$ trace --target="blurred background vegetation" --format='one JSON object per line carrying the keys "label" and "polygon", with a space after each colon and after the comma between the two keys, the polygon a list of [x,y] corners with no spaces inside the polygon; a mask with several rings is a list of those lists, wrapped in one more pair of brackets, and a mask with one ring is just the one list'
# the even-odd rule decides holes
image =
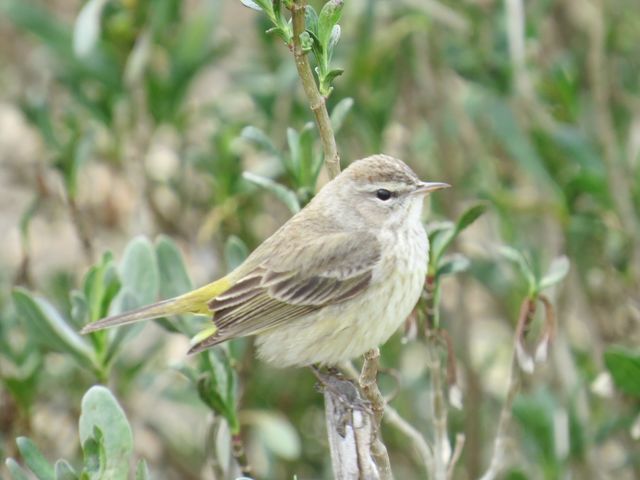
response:
{"label": "blurred background vegetation", "polygon": [[[257,478],[331,478],[321,397],[308,370],[274,370],[253,359],[251,343],[245,339],[195,358],[185,358],[189,337],[203,323],[187,318],[83,338],[74,333],[87,321],[201,284],[224,274],[306,202],[327,176],[320,168],[321,148],[290,52],[277,35],[265,34],[269,19],[234,0],[3,0],[0,4],[0,256],[0,457],[31,458],[30,469],[44,468],[41,478],[70,478],[112,443],[90,418],[90,405],[105,405],[129,438],[127,455],[145,459],[153,478],[211,478],[224,467],[223,437],[240,431]],[[440,322],[452,338],[464,408],[449,410],[450,434],[465,433],[466,443],[453,478],[478,478],[489,465],[498,419],[507,388],[516,319],[528,286],[497,247],[507,244],[523,255],[538,278],[553,259],[566,254],[572,266],[566,280],[546,291],[556,309],[557,330],[548,361],[523,380],[514,404],[503,479],[593,478],[640,479],[640,4],[635,0],[401,0],[393,2],[347,0],[341,18],[342,34],[331,64],[343,68],[328,101],[343,164],[380,151],[406,160],[422,178],[448,182],[456,187],[431,199],[429,222],[455,221],[468,207],[481,202],[487,211],[455,240],[451,250],[466,261],[442,281]],[[383,392],[397,391],[390,404],[430,439],[428,355],[419,341],[403,342],[401,332],[382,348],[382,365],[396,373],[380,378]],[[387,426],[383,431],[396,478],[421,478],[425,475],[407,438]],[[52,463],[62,457],[51,477],[34,446]],[[106,389],[88,389],[97,382],[107,385],[123,409]],[[138,478],[146,478],[144,463],[138,464]],[[19,479],[17,462],[6,466]]]}

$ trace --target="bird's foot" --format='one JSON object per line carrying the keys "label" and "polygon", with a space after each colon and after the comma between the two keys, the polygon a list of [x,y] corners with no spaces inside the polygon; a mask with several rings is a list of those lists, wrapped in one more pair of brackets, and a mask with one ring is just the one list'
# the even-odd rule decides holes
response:
{"label": "bird's foot", "polygon": [[345,377],[339,370],[334,367],[330,367],[323,371],[318,367],[314,365],[311,369],[319,383],[317,385],[321,391],[327,391],[339,402],[345,407],[355,410],[365,411],[370,413],[371,409],[371,405],[369,401],[362,398],[360,391],[355,382]]}

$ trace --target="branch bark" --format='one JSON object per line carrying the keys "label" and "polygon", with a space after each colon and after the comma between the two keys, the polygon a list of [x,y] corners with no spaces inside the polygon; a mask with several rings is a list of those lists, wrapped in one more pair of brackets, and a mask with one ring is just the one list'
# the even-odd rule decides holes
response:
{"label": "branch bark", "polygon": [[373,423],[373,428],[371,438],[371,453],[380,471],[380,479],[393,479],[388,453],[381,437],[380,427],[385,408],[386,402],[379,389],[377,383],[377,376],[379,368],[379,361],[380,353],[378,347],[369,351],[365,354],[363,367],[359,379],[360,388],[364,396],[369,402],[371,406]]}
{"label": "branch bark", "polygon": [[296,0],[291,5],[293,33],[293,52],[296,66],[303,88],[311,109],[315,116],[323,148],[325,164],[330,177],[335,178],[340,172],[340,160],[330,118],[326,106],[325,98],[319,92],[309,61],[308,56],[302,47],[300,36],[305,30],[305,18],[306,0]]}

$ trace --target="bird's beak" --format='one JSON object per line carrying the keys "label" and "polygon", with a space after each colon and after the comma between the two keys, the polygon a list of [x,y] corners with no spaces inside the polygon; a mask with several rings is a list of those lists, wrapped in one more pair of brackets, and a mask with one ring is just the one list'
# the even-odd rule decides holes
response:
{"label": "bird's beak", "polygon": [[421,182],[417,187],[414,192],[415,193],[425,195],[435,191],[452,187],[449,184],[441,182]]}

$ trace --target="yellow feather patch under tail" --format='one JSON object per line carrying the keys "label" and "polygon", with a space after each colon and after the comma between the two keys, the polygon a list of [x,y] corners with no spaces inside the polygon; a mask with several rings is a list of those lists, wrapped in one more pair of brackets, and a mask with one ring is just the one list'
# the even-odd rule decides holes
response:
{"label": "yellow feather patch under tail", "polygon": [[95,331],[116,326],[173,315],[189,313],[205,315],[210,313],[208,305],[214,298],[229,289],[232,283],[226,276],[216,281],[192,291],[171,299],[165,300],[127,312],[102,319],[85,326],[81,331],[82,335]]}

